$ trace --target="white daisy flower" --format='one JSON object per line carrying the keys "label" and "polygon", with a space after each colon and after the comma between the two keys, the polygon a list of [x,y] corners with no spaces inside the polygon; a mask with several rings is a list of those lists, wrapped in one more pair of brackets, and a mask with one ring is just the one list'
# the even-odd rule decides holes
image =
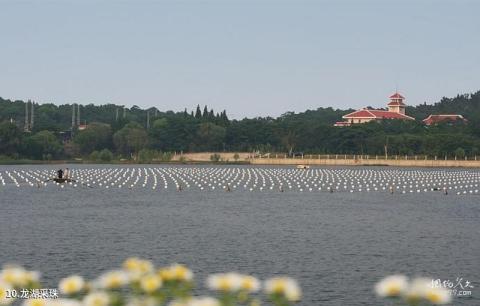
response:
{"label": "white daisy flower", "polygon": [[404,298],[410,303],[417,303],[424,298],[425,295],[428,288],[432,286],[432,282],[431,279],[425,278],[416,278],[409,284],[408,285],[406,289],[403,293]]}
{"label": "white daisy flower", "polygon": [[242,278],[239,274],[231,272],[233,273],[217,274],[210,275],[207,279],[207,285],[209,289],[219,291],[234,292],[240,290],[242,282]]}
{"label": "white daisy flower", "polygon": [[240,286],[242,290],[253,293],[254,292],[258,292],[260,289],[261,285],[260,281],[256,278],[252,276],[246,275],[242,275],[241,278],[241,282]]}
{"label": "white daisy flower", "polygon": [[108,294],[104,292],[98,291],[97,292],[93,292],[84,297],[83,301],[83,305],[86,306],[105,306],[109,305],[110,301],[110,298]]}
{"label": "white daisy flower", "polygon": [[191,281],[193,278],[193,272],[185,266],[180,264],[175,264],[170,267],[175,279],[183,281]]}
{"label": "white daisy flower", "polygon": [[287,277],[275,277],[265,281],[264,289],[267,294],[278,294],[284,296],[288,300],[293,302],[296,301],[300,301],[302,293],[300,287],[297,282],[297,281],[291,278]]}
{"label": "white daisy flower", "polygon": [[426,300],[435,305],[439,305],[448,304],[452,301],[452,297],[450,292],[448,289],[441,287],[431,287],[425,292],[425,296],[424,296]]}
{"label": "white daisy flower", "polygon": [[419,301],[423,299],[428,301],[433,304],[438,305],[451,303],[452,297],[449,290],[445,288],[441,287],[434,287],[433,284],[432,279],[426,278],[415,278],[412,282],[407,290],[404,295],[407,301],[413,303]]}
{"label": "white daisy flower", "polygon": [[129,275],[125,271],[119,270],[115,270],[107,272],[99,277],[97,284],[100,288],[111,289],[117,289],[123,287],[129,283]]}
{"label": "white daisy flower", "polygon": [[378,282],[375,286],[375,293],[380,297],[392,297],[399,296],[405,293],[408,287],[408,278],[403,275],[393,275],[385,278]]}
{"label": "white daisy flower", "polygon": [[160,276],[153,274],[148,274],[150,275],[143,276],[140,280],[140,286],[143,291],[147,293],[152,293],[161,288],[162,284],[162,280]]}
{"label": "white daisy flower", "polygon": [[9,265],[4,267],[4,268],[0,273],[0,279],[14,287],[21,287],[25,286],[29,283],[29,279],[31,279],[33,275],[29,275],[28,271],[26,271],[23,267],[15,265]]}
{"label": "white daisy flower", "polygon": [[85,283],[84,279],[80,276],[76,275],[73,275],[63,279],[59,282],[59,289],[62,294],[64,294],[69,295],[78,293],[84,289],[85,287]]}

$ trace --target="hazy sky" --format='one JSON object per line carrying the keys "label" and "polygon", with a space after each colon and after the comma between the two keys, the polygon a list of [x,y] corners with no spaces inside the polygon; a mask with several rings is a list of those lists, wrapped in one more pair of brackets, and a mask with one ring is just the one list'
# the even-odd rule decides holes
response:
{"label": "hazy sky", "polygon": [[384,107],[388,96],[397,88],[407,97],[407,104],[435,102],[442,97],[480,90],[480,1],[453,0],[449,1],[301,1],[297,0],[285,1],[219,1],[10,1],[0,0],[0,97],[12,99],[31,99],[58,104],[75,102],[100,104],[113,103],[146,107],[155,106],[162,110],[181,110],[207,104],[218,111],[226,109],[230,117],[277,116],[287,111],[301,111],[329,106],[337,108]]}

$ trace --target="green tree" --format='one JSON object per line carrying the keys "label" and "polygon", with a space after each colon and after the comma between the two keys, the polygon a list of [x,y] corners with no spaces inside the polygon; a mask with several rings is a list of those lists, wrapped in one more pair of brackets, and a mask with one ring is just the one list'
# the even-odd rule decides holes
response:
{"label": "green tree", "polygon": [[99,152],[95,150],[95,151],[92,152],[89,156],[89,160],[94,161],[96,161],[100,159],[99,156]]}
{"label": "green tree", "polygon": [[48,159],[47,156],[56,157],[60,156],[63,148],[61,144],[57,138],[52,132],[44,130],[37,133],[29,137],[26,141],[28,149],[28,155],[33,158],[38,159]]}
{"label": "green tree", "polygon": [[292,154],[296,144],[296,139],[297,137],[294,131],[288,131],[287,134],[282,137],[282,142],[285,147],[290,155]]}
{"label": "green tree", "polygon": [[0,155],[8,155],[14,157],[18,156],[22,144],[23,136],[22,131],[13,123],[7,121],[3,121],[5,122],[0,123]]}
{"label": "green tree", "polygon": [[217,150],[221,148],[223,144],[225,139],[226,131],[223,127],[207,122],[208,123],[203,123],[199,125],[197,133],[197,143],[198,149],[203,150]]}
{"label": "green tree", "polygon": [[197,119],[200,119],[202,117],[202,113],[199,105],[198,104],[196,110],[195,114],[195,118]]}
{"label": "green tree", "polygon": [[465,150],[462,148],[461,147],[457,148],[454,152],[455,156],[458,158],[464,158],[465,156]]}
{"label": "green tree", "polygon": [[148,141],[148,135],[143,127],[136,123],[129,123],[117,132],[114,135],[113,140],[118,151],[125,156],[133,156],[136,161],[138,156],[138,152],[146,146]]}
{"label": "green tree", "polygon": [[169,141],[169,135],[168,131],[169,127],[169,121],[165,118],[161,118],[154,121],[150,130],[149,129],[149,134],[151,141],[151,146],[156,149],[161,149],[165,147],[165,146]]}
{"label": "green tree", "polygon": [[112,131],[110,125],[101,123],[92,123],[84,130],[80,131],[76,134],[74,138],[74,142],[77,146],[81,154],[86,155],[90,153],[95,150],[101,150],[105,148],[111,148],[112,140]]}
{"label": "green tree", "polygon": [[204,109],[202,115],[202,119],[207,120],[208,120],[209,113],[208,110],[207,106],[205,104]]}
{"label": "green tree", "polygon": [[[182,151],[211,151],[215,150],[280,152],[297,151],[307,154],[363,154],[384,155],[386,146],[389,155],[407,155],[454,156],[456,148],[463,148],[465,155],[477,155],[480,147],[480,91],[472,94],[465,94],[450,98],[442,98],[439,102],[430,105],[425,103],[415,106],[408,106],[406,113],[416,118],[416,121],[389,120],[353,125],[349,127],[332,127],[336,121],[342,120],[342,116],[354,110],[334,109],[330,107],[304,111],[299,113],[288,112],[277,118],[265,117],[237,120],[229,120],[225,110],[217,113],[205,106],[203,112],[199,105],[191,112],[184,110],[180,112],[158,112],[155,117],[151,117],[152,123],[147,135],[142,131],[146,116],[146,110],[136,106],[127,109],[113,104],[97,105],[81,105],[81,119],[90,122],[102,122],[98,128],[92,123],[86,131],[74,131],[74,142],[66,142],[63,146],[64,154],[71,156],[86,155],[93,151],[113,150],[126,156],[134,156],[142,149],[152,149],[163,152]],[[33,152],[38,146],[30,146],[32,134],[27,134],[22,131],[25,108],[25,102],[0,99],[0,122],[9,121],[0,125],[0,155],[20,156],[41,158],[38,152]],[[72,105],[59,105],[45,103],[35,106],[35,123],[33,132],[47,130],[58,136],[67,135],[71,127]],[[464,116],[468,121],[442,123],[430,126],[423,125],[421,121],[429,114],[456,113]]]}
{"label": "green tree", "polygon": [[113,159],[113,155],[111,151],[107,149],[104,149],[99,152],[98,157],[101,161],[105,162],[109,162]]}

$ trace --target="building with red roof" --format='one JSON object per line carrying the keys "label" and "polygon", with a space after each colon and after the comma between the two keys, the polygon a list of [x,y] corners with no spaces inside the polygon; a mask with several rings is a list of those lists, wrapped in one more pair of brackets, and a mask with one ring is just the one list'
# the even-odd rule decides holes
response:
{"label": "building with red roof", "polygon": [[426,119],[422,120],[424,124],[428,126],[440,123],[456,123],[458,122],[465,123],[468,121],[462,115],[456,114],[440,114],[438,115],[429,115]]}
{"label": "building with red roof", "polygon": [[344,121],[335,123],[334,127],[335,126],[348,126],[352,124],[364,123],[372,121],[380,121],[389,119],[404,120],[414,120],[414,118],[407,115],[405,113],[406,104],[404,102],[405,97],[397,92],[389,97],[388,110],[376,109],[372,109],[364,108],[348,114],[343,116]]}

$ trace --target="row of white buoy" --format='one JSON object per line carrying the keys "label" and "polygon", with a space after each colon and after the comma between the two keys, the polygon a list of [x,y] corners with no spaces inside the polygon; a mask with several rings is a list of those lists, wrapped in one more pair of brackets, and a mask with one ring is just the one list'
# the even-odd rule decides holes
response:
{"label": "row of white buoy", "polygon": [[28,186],[37,188],[55,185],[60,187],[123,188],[135,189],[146,188],[155,190],[168,189],[172,185],[178,191],[191,189],[198,190],[220,190],[233,191],[237,190],[252,191],[287,191],[310,192],[316,191],[337,192],[369,192],[414,193],[440,191],[447,193],[452,190],[457,194],[475,194],[479,192],[480,172],[472,170],[414,170],[347,168],[340,168],[330,169],[316,168],[307,170],[283,168],[223,167],[112,167],[110,168],[97,168],[75,169],[70,170],[70,177],[75,181],[63,184],[59,184],[52,181],[56,174],[56,170],[24,170],[8,170],[0,171],[0,182],[2,186],[13,185],[17,187]]}

